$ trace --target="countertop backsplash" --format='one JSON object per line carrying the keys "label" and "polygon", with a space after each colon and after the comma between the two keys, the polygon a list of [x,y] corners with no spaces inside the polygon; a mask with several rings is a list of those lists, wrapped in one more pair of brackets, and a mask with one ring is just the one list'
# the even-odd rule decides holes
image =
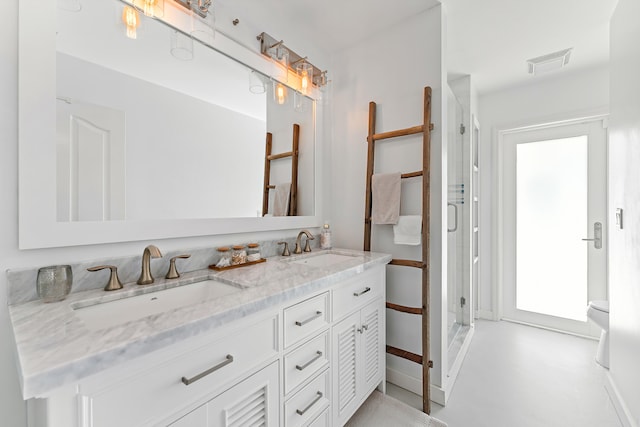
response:
{"label": "countertop backsplash", "polygon": [[[105,258],[77,263],[67,262],[72,268],[73,276],[72,293],[101,288],[105,286],[109,278],[110,271],[108,269],[96,272],[88,272],[87,268],[98,265],[116,265],[120,281],[124,284],[134,282],[138,279],[141,270],[142,254],[142,249],[140,254],[136,256]],[[177,260],[176,267],[181,274],[192,271],[204,269],[218,262],[219,254],[215,247],[188,248],[183,250],[164,252],[161,245],[156,245],[163,254],[162,258],[151,259],[151,270],[154,278],[163,278],[168,271],[170,259],[175,256],[183,254],[191,254],[190,258]],[[38,299],[36,288],[37,270],[45,265],[21,269],[7,269],[7,299],[9,305],[24,303]],[[296,237],[262,241],[235,242],[232,244],[241,244],[256,243],[260,244],[261,256],[265,258],[280,255],[283,247],[277,244],[281,241],[286,241],[292,254],[295,246]],[[319,234],[310,243],[312,249],[318,250],[320,241]]]}

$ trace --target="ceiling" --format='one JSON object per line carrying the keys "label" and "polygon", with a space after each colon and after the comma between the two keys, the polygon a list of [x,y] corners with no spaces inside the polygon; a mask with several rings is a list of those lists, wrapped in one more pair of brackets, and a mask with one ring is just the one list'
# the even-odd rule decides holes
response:
{"label": "ceiling", "polygon": [[[609,56],[609,21],[618,0],[443,0],[447,21],[447,66],[451,77],[470,74],[478,91],[484,93],[531,82],[535,79],[549,78],[556,75],[607,63]],[[526,60],[565,49],[573,47],[569,63],[564,69],[535,77],[527,73]]]}
{"label": "ceiling", "polygon": [[[447,20],[446,57],[449,78],[470,74],[478,91],[483,93],[522,84],[556,75],[606,63],[608,59],[609,32],[608,23],[618,0],[404,0],[394,1],[370,0],[217,0],[222,3],[247,11],[264,21],[270,19],[281,21],[296,34],[302,34],[328,53],[343,49],[387,28],[398,24],[412,16],[443,3]],[[528,74],[525,60],[569,48],[574,48],[568,66],[563,70],[536,77]],[[419,41],[415,41],[417,50]]]}

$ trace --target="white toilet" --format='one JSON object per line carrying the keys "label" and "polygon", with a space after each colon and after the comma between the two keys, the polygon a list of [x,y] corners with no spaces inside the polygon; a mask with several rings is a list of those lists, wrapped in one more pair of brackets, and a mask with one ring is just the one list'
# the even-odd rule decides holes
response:
{"label": "white toilet", "polygon": [[596,300],[589,302],[587,310],[587,317],[593,321],[598,326],[603,329],[602,330],[596,356],[596,361],[605,368],[609,368],[609,302],[607,301]]}

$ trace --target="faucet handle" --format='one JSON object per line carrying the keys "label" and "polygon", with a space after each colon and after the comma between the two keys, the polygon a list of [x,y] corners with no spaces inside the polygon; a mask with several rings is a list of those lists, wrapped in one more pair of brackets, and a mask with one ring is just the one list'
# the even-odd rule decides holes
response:
{"label": "faucet handle", "polygon": [[288,242],[282,241],[277,243],[279,244],[277,245],[284,245],[284,250],[283,248],[282,256],[289,256],[291,255],[288,247]]}
{"label": "faucet handle", "polygon": [[109,268],[110,270],[110,277],[108,282],[104,289],[106,291],[111,291],[121,289],[123,288],[123,286],[119,279],[117,272],[117,267],[112,265],[102,265],[98,266],[87,268],[88,271],[93,272]]}
{"label": "faucet handle", "polygon": [[314,240],[314,238],[312,235],[311,237],[307,237],[305,246],[304,251],[305,252],[311,252],[310,241],[310,240]]}
{"label": "faucet handle", "polygon": [[177,270],[175,263],[176,259],[180,258],[185,259],[190,258],[191,254],[185,254],[181,255],[175,256],[170,259],[170,266],[168,271],[165,277],[167,279],[173,279],[181,277]]}

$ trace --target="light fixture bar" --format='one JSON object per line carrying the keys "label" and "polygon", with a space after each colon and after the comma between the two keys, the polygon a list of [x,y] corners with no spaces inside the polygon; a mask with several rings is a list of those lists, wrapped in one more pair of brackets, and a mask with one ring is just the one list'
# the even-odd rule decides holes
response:
{"label": "light fixture bar", "polygon": [[[257,38],[261,43],[260,50],[262,54],[270,58],[271,58],[268,50],[277,45],[281,45],[287,49],[289,53],[289,69],[295,73],[296,71],[296,64],[303,62],[310,64],[313,68],[313,72],[312,83],[316,86],[320,87],[326,85],[326,75],[327,71],[322,71],[308,61],[306,56],[299,55],[284,45],[282,40],[276,39],[264,32],[257,36]],[[175,0],[180,1],[182,0]]]}
{"label": "light fixture bar", "polygon": [[173,0],[174,2],[187,9],[192,11],[197,14],[202,18],[206,18],[208,11],[210,6],[211,8],[212,0]]}

